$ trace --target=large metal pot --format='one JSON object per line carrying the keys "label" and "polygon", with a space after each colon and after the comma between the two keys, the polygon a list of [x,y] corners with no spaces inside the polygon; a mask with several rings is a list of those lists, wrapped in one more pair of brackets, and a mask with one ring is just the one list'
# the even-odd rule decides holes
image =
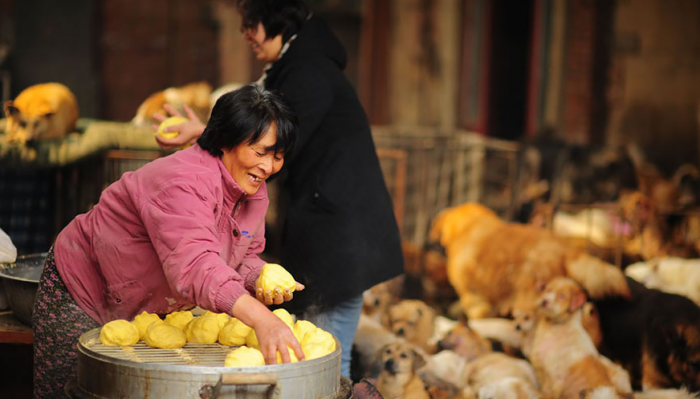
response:
{"label": "large metal pot", "polygon": [[0,263],[0,274],[9,306],[20,321],[30,326],[34,301],[43,269],[47,253],[18,256],[15,263]]}
{"label": "large metal pot", "polygon": [[318,359],[296,363],[243,368],[222,367],[225,357],[232,348],[216,344],[188,344],[180,349],[170,350],[150,348],[141,342],[131,348],[101,346],[99,339],[100,329],[94,329],[80,336],[78,347],[78,374],[77,383],[70,387],[68,393],[75,398],[223,398],[273,398],[306,399],[336,398],[340,389],[340,371],[341,349],[336,340],[336,349],[333,353]]}

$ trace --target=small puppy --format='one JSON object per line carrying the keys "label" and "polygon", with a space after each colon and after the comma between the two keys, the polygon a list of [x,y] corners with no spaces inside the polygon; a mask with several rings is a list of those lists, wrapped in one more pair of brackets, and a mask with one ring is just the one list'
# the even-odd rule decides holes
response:
{"label": "small puppy", "polygon": [[362,378],[377,378],[381,370],[380,349],[390,343],[396,342],[402,340],[388,330],[378,322],[364,314],[361,314],[356,334],[353,342],[352,359],[351,363],[352,367],[353,380],[359,381]]}
{"label": "small puppy", "polygon": [[438,350],[449,350],[458,354],[467,361],[471,361],[478,358],[483,355],[492,352],[492,346],[490,341],[479,334],[469,327],[467,319],[462,317],[454,328],[447,333],[442,339],[438,341],[437,346]]}
{"label": "small puppy", "polygon": [[66,86],[58,83],[46,83],[31,86],[23,90],[14,101],[7,101],[4,105],[4,111],[7,118],[6,131],[8,142],[24,145],[28,142],[51,139],[61,139],[74,130],[78,116],[78,108],[75,96]]}
{"label": "small puppy", "polygon": [[631,394],[631,385],[627,374],[608,360],[600,356],[590,336],[582,324],[582,307],[586,301],[586,295],[577,283],[567,278],[557,277],[549,282],[538,300],[536,309],[537,319],[528,356],[537,373],[544,395],[565,399],[578,399],[587,392],[593,392],[601,388],[609,387],[621,397]]}
{"label": "small puppy", "polygon": [[363,292],[363,304],[362,313],[368,317],[376,321],[381,323],[385,317],[386,312],[389,306],[398,302],[399,298],[402,276],[400,276],[394,279],[380,283],[368,289]]}
{"label": "small puppy", "polygon": [[410,344],[398,342],[386,345],[381,350],[381,357],[383,368],[381,373],[377,381],[377,388],[385,399],[431,399],[422,380],[417,376],[416,371],[424,365],[425,361],[419,353]]}
{"label": "small puppy", "polygon": [[387,322],[386,324],[395,335],[421,348],[429,354],[435,351],[430,347],[429,340],[433,334],[434,328],[435,311],[424,302],[419,300],[403,300],[396,304],[389,307],[387,314]]}
{"label": "small puppy", "polygon": [[[463,379],[466,385],[464,392],[465,396],[484,398],[494,397],[501,398],[528,398],[537,396],[538,382],[535,371],[527,361],[509,356],[498,352],[493,352],[485,355],[467,364],[465,368]],[[498,396],[486,396],[490,393],[499,392]]]}

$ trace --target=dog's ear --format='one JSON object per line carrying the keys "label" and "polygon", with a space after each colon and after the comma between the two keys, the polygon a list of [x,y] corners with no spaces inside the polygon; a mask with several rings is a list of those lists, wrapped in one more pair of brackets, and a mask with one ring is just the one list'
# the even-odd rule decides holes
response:
{"label": "dog's ear", "polygon": [[577,290],[572,293],[572,295],[570,301],[570,305],[569,310],[573,312],[574,311],[580,308],[586,303],[587,299],[586,295],[583,291]]}
{"label": "dog's ear", "polygon": [[463,311],[458,314],[458,323],[467,326],[469,326],[469,320],[468,316],[466,312]]}
{"label": "dog's ear", "polygon": [[391,329],[390,309],[385,309],[382,313],[380,319],[381,326],[389,330]]}
{"label": "dog's ear", "polygon": [[19,114],[19,110],[16,106],[15,108],[13,101],[10,100],[5,102],[4,107],[3,106],[5,115],[7,118],[14,117],[18,114]]}
{"label": "dog's ear", "polygon": [[424,352],[420,349],[415,347],[412,351],[414,355],[413,370],[415,371],[423,367],[427,363],[426,361]]}

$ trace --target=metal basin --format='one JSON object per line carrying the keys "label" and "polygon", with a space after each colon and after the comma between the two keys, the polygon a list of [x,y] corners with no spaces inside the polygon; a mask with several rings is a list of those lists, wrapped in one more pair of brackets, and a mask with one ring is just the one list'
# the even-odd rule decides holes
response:
{"label": "metal basin", "polygon": [[68,387],[69,395],[74,398],[109,399],[134,398],[148,398],[259,399],[266,398],[289,399],[336,399],[340,392],[340,370],[341,348],[336,340],[336,351],[321,358],[295,363],[243,368],[223,367],[225,357],[232,348],[218,344],[188,344],[180,349],[158,349],[147,347],[142,341],[131,347],[110,347],[99,344],[99,328],[83,333],[78,342],[78,382]]}
{"label": "metal basin", "polygon": [[18,256],[15,263],[4,263],[0,264],[0,274],[9,306],[20,321],[27,325],[31,325],[33,305],[47,253]]}

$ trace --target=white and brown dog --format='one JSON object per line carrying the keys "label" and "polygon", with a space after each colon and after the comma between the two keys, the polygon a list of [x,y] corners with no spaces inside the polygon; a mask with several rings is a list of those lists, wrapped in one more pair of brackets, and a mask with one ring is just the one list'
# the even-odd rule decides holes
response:
{"label": "white and brown dog", "polygon": [[613,397],[628,397],[632,390],[628,374],[621,368],[599,354],[589,334],[582,324],[582,308],[587,299],[585,294],[579,285],[571,279],[558,277],[550,281],[538,299],[536,308],[537,318],[533,333],[531,345],[528,356],[537,373],[543,396],[567,399],[578,399],[582,397],[597,397],[600,392],[614,393]]}

